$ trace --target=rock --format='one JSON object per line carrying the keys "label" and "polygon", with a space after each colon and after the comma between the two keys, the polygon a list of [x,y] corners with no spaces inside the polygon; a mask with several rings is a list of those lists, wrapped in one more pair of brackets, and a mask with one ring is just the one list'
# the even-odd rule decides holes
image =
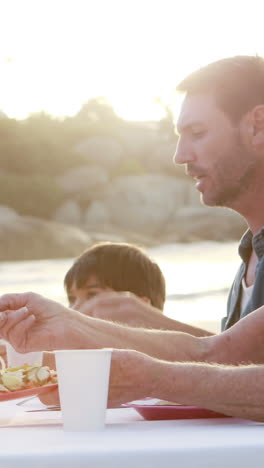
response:
{"label": "rock", "polygon": [[91,237],[93,243],[108,242],[115,242],[122,243],[127,242],[127,238],[122,236],[120,233],[114,232],[107,232],[109,231],[104,232],[100,232],[92,231],[93,232],[89,232],[90,237]]}
{"label": "rock", "polygon": [[145,158],[146,166],[150,171],[154,172],[158,172],[160,174],[165,172],[172,175],[175,173],[182,175],[184,175],[184,169],[180,166],[173,165],[173,158],[176,148],[176,141],[158,141],[156,145],[150,153],[149,151]]}
{"label": "rock", "polygon": [[60,207],[58,207],[54,214],[53,219],[57,222],[67,224],[79,225],[80,226],[82,222],[82,214],[81,209],[79,205],[76,201],[72,200],[67,200],[67,201],[63,203]]}
{"label": "rock", "polygon": [[105,193],[104,203],[109,213],[111,223],[127,231],[138,232],[147,236],[155,236],[162,232],[164,224],[168,223],[175,210],[188,202],[189,184],[183,180],[168,176],[163,176],[155,174],[148,174],[146,175],[133,175],[116,178],[113,184],[109,185]]}
{"label": "rock", "polygon": [[243,218],[235,212],[226,208],[208,207],[201,205],[199,207],[191,206],[182,208],[175,213],[174,216],[164,228],[163,234],[161,237],[161,242],[187,242],[201,240],[212,240],[216,241],[239,240],[247,228],[247,226]]}
{"label": "rock", "polygon": [[93,201],[90,205],[86,210],[84,214],[84,218],[83,220],[84,226],[87,230],[92,229],[96,227],[100,229],[101,227],[106,225],[109,224],[110,220],[109,211],[103,201],[97,200],[98,201]]}
{"label": "rock", "polygon": [[109,180],[109,176],[106,170],[102,167],[90,165],[84,165],[69,170],[62,175],[57,177],[57,182],[64,191],[67,196],[71,195],[73,197],[77,200],[85,201],[89,201],[97,198],[101,191],[108,182]]}
{"label": "rock", "polygon": [[124,150],[122,144],[116,138],[109,136],[95,136],[84,140],[77,145],[74,149],[77,153],[81,153],[82,155],[87,156],[87,161],[93,162],[94,164],[102,166],[109,169],[114,167],[119,164],[124,155]]}
{"label": "rock", "polygon": [[77,228],[49,221],[45,221],[34,217],[23,217],[16,214],[10,217],[2,216],[4,210],[0,210],[0,261],[15,260],[23,260],[74,257],[78,255],[92,243],[90,236],[85,232]]}
{"label": "rock", "polygon": [[12,224],[14,220],[16,220],[18,216],[15,210],[9,207],[2,205],[0,205],[0,227],[1,225],[1,224],[6,223],[6,224],[10,223]]}
{"label": "rock", "polygon": [[100,227],[100,231],[97,231],[88,229],[87,231],[93,242],[94,243],[105,241],[116,242],[127,242],[135,244],[139,246],[146,247],[151,247],[155,246],[160,243],[158,240],[140,233],[139,232],[127,231],[125,230],[110,224]]}

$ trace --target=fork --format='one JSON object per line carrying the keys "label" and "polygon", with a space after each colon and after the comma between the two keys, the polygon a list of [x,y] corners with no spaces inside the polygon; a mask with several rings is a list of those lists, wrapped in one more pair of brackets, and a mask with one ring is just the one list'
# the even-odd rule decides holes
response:
{"label": "fork", "polygon": [[38,412],[53,411],[60,411],[61,409],[61,407],[59,406],[50,406],[52,407],[43,408],[43,409],[27,410],[24,412]]}
{"label": "fork", "polygon": [[21,406],[29,401],[30,401],[35,398],[36,398],[37,395],[32,396],[28,397],[17,403],[16,404],[17,406]]}

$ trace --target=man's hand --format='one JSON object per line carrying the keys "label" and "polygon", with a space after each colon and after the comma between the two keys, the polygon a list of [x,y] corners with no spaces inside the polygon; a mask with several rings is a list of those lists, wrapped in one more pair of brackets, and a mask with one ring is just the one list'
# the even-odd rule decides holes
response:
{"label": "man's hand", "polygon": [[108,401],[108,407],[117,407],[124,403],[134,400],[141,399],[152,395],[158,375],[155,371],[156,365],[159,361],[143,353],[132,350],[113,350],[112,354]]}
{"label": "man's hand", "polygon": [[60,405],[60,402],[58,389],[54,389],[50,391],[39,395],[38,397],[41,402],[47,406]]}
{"label": "man's hand", "polygon": [[162,311],[155,308],[148,303],[139,298],[133,294],[128,292],[105,292],[107,293],[102,293],[85,302],[79,310],[83,314],[96,318],[116,322],[133,327],[150,328],[162,328],[161,323],[171,320],[163,316]]}
{"label": "man's hand", "polygon": [[66,308],[60,304],[45,298],[35,293],[24,293],[20,294],[7,294],[0,297],[0,336],[11,343],[14,348],[20,353],[42,350],[49,350],[67,348],[76,348],[77,338],[72,334],[72,324],[78,324],[78,317],[80,322],[89,318],[84,317],[79,313]]}
{"label": "man's hand", "polygon": [[4,360],[7,366],[7,360],[6,345],[1,343],[0,346],[0,355]]}
{"label": "man's hand", "polygon": [[[53,405],[60,405],[58,390],[56,389],[43,394],[38,395],[39,400],[44,404],[48,406]],[[51,352],[44,351],[43,353],[42,364],[44,366],[48,366],[51,370],[56,370],[56,368],[55,353]]]}
{"label": "man's hand", "polygon": [[104,320],[110,321],[135,328],[141,328],[159,330],[166,330],[182,332],[199,337],[212,335],[212,333],[202,329],[172,319],[164,315],[161,310],[154,307],[145,301],[133,294],[128,292],[107,292],[99,294],[93,298],[88,300],[80,307],[79,311],[85,315]]}
{"label": "man's hand", "polygon": [[[122,404],[130,401],[143,398],[151,395],[158,375],[155,371],[158,361],[153,359],[145,354],[130,350],[113,350],[112,354],[111,365],[108,401],[108,407],[118,407]],[[54,390],[50,392],[40,395],[39,398],[46,406],[59,404],[59,397],[58,390]]]}

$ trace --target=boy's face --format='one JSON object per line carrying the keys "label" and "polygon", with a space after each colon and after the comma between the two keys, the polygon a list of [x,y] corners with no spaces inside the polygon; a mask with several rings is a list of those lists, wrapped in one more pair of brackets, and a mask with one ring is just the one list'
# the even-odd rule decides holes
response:
{"label": "boy's face", "polygon": [[[79,289],[74,282],[69,290],[67,290],[68,302],[70,308],[81,312],[81,308],[87,301],[91,299],[95,296],[101,293],[115,291],[109,287],[102,286],[94,274],[87,278],[86,285]],[[140,297],[141,300],[150,304],[151,302],[149,298],[145,297]]]}
{"label": "boy's face", "polygon": [[78,288],[74,282],[71,287],[67,292],[69,307],[75,310],[79,311],[82,306],[86,301],[103,292],[112,291],[114,290],[110,288],[102,286],[96,276],[92,275],[87,279],[85,286]]}

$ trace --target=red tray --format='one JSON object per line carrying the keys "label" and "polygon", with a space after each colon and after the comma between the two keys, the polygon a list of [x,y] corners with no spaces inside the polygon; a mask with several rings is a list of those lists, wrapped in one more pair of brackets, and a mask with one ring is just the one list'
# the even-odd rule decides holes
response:
{"label": "red tray", "polygon": [[46,393],[58,387],[58,384],[49,384],[51,385],[46,385],[38,387],[36,387],[28,389],[24,389],[20,390],[1,393],[0,394],[0,402],[2,401],[15,400],[13,399],[25,398],[27,397],[41,394]]}
{"label": "red tray", "polygon": [[166,420],[189,419],[214,418],[222,418],[231,417],[220,413],[210,410],[193,406],[175,405],[171,406],[159,405],[140,405],[131,403],[123,406],[134,408],[144,419],[149,420]]}

